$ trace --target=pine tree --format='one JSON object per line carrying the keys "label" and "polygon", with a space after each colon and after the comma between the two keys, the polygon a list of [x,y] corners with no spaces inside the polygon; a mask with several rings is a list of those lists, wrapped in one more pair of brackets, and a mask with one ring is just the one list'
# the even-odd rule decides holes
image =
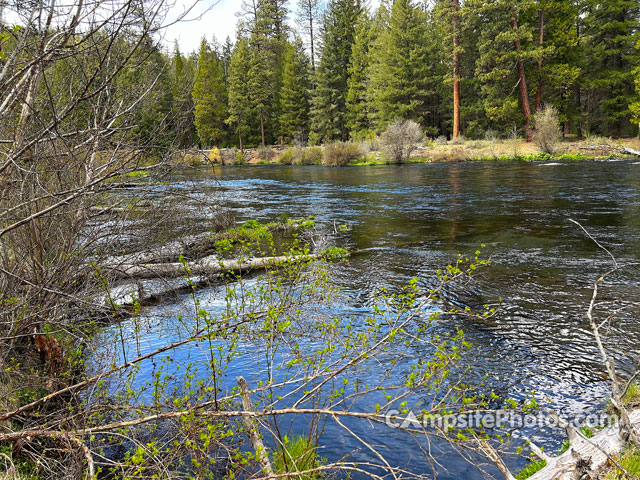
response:
{"label": "pine tree", "polygon": [[306,141],[310,126],[310,93],[311,85],[309,75],[310,66],[301,40],[297,39],[294,44],[287,44],[284,57],[283,80],[281,95],[281,107],[280,126],[282,134],[290,139],[299,137]]}
{"label": "pine tree", "polygon": [[587,66],[583,80],[588,87],[588,97],[586,106],[590,119],[591,128],[600,134],[619,136],[632,134],[628,105],[632,102],[635,91],[634,87],[633,68],[639,64],[638,52],[634,49],[639,29],[640,5],[637,0],[609,0],[603,1],[585,0],[586,12],[584,21],[585,27],[585,65]]}
{"label": "pine tree", "polygon": [[238,136],[240,149],[243,150],[245,140],[249,134],[250,130],[250,121],[252,114],[252,107],[249,101],[250,86],[249,83],[249,47],[247,39],[242,38],[237,41],[231,59],[229,69],[229,117],[227,118],[226,123],[233,126]]}
{"label": "pine tree", "polygon": [[[630,110],[632,114],[632,121],[638,128],[638,136],[640,139],[640,66],[634,69],[636,92],[636,100],[630,106]],[[640,39],[636,45],[636,49],[640,50]]]}
{"label": "pine tree", "polygon": [[570,132],[571,124],[579,121],[573,93],[575,84],[581,73],[579,65],[580,51],[578,39],[577,23],[579,16],[579,7],[577,3],[563,0],[537,0],[529,5],[529,11],[524,13],[521,18],[532,25],[534,34],[532,49],[536,63],[535,67],[530,68],[532,84],[535,88],[535,110],[539,112],[544,104],[556,106],[566,134]]}
{"label": "pine tree", "polygon": [[346,100],[347,116],[346,120],[349,131],[352,138],[361,138],[366,137],[371,128],[369,113],[367,93],[369,80],[369,65],[370,61],[369,52],[373,39],[374,32],[373,23],[367,14],[360,15],[356,28],[354,44],[352,48],[352,60],[349,70],[348,87]]}
{"label": "pine tree", "polygon": [[173,98],[173,114],[175,134],[177,146],[184,148],[193,145],[196,140],[196,135],[194,123],[195,119],[193,114],[194,108],[192,93],[195,74],[191,61],[182,55],[176,42],[173,57],[173,67],[174,73],[172,94]]}
{"label": "pine tree", "polygon": [[224,68],[217,52],[213,51],[207,41],[203,37],[199,52],[197,70],[192,93],[194,102],[196,130],[202,147],[208,147],[218,144],[225,134],[225,126],[224,121],[227,117],[227,95],[224,78]]}
{"label": "pine tree", "polygon": [[348,138],[349,131],[346,119],[346,100],[350,65],[352,56],[352,48],[355,38],[355,26],[363,10],[360,0],[330,0],[322,24],[322,46],[321,58],[316,71],[316,86],[312,103],[312,114],[313,130],[316,136],[315,141],[327,142],[338,139],[344,140]]}
{"label": "pine tree", "polygon": [[373,47],[370,81],[370,93],[377,129],[382,130],[395,119],[414,120],[425,125],[427,96],[433,93],[425,80],[430,76],[426,32],[425,28],[426,20],[425,14],[409,0],[395,0],[392,5],[386,26],[376,40]]}
{"label": "pine tree", "polygon": [[320,0],[299,0],[297,16],[304,32],[308,37],[308,43],[310,51],[310,56],[312,71],[315,72],[316,66],[316,54],[317,32],[317,28],[320,9]]}
{"label": "pine tree", "polygon": [[282,86],[283,60],[287,34],[286,20],[286,0],[263,0],[257,3],[255,22],[250,40],[249,70],[250,92],[249,99],[259,118],[261,143],[265,146],[268,138],[271,142],[279,135],[280,93]]}
{"label": "pine tree", "polygon": [[[515,123],[523,125],[528,140],[532,139],[531,111],[525,64],[537,60],[537,52],[533,46],[533,26],[520,22],[520,12],[526,9],[531,0],[497,0],[493,2],[485,2],[481,0],[467,2],[473,6],[473,13],[482,17],[479,48],[480,55],[477,61],[477,74],[482,83],[481,91],[487,117],[499,130],[506,131]],[[519,98],[513,94],[519,91]]]}

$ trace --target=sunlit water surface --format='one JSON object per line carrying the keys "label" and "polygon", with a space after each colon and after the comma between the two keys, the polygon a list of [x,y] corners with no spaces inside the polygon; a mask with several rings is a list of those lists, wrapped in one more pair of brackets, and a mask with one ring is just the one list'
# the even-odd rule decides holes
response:
{"label": "sunlit water surface", "polygon": [[[602,409],[607,392],[603,369],[585,318],[593,281],[612,266],[611,258],[568,219],[577,220],[624,264],[640,260],[640,165],[629,161],[572,163],[548,165],[529,163],[479,163],[332,169],[317,167],[260,166],[189,170],[172,177],[171,188],[204,198],[218,198],[240,219],[277,220],[282,214],[291,217],[315,216],[319,226],[348,224],[349,231],[341,236],[342,248],[369,250],[336,267],[335,278],[343,292],[340,303],[332,305],[326,315],[348,315],[367,312],[379,287],[397,288],[411,278],[432,279],[435,270],[455,260],[457,253],[472,254],[482,243],[493,261],[473,285],[473,291],[460,292],[459,302],[475,307],[502,298],[500,314],[485,323],[459,317],[456,325],[439,325],[442,331],[461,328],[473,345],[470,359],[475,379],[487,376],[489,385],[499,393],[519,398],[533,391],[543,406],[561,410],[567,418]],[[379,447],[391,464],[430,476],[434,467],[441,479],[482,478],[482,473],[444,444],[436,442],[433,453],[443,466],[428,465],[411,439],[401,432],[360,422],[348,422],[355,432]],[[632,302],[640,300],[638,269],[631,268],[611,281],[602,298],[608,311],[622,309],[607,331],[607,345],[619,357],[622,374],[631,370],[640,352],[640,323]],[[102,340],[121,331],[141,330],[141,339],[124,346],[130,351],[148,352],[187,333],[194,309],[193,301],[186,296],[173,303],[145,309],[139,324],[127,322],[104,333]],[[329,420],[320,442],[322,456],[334,461],[351,452],[350,459],[363,462],[375,459],[371,452]],[[222,389],[233,387],[237,375],[253,378],[258,367],[253,345],[240,345],[248,353],[231,363]],[[214,314],[224,308],[223,288],[211,288],[197,292],[203,307]],[[181,364],[207,360],[207,348],[192,347],[174,350],[172,359]],[[547,429],[527,432],[553,452],[562,439]],[[206,230],[210,217],[208,212],[194,207],[184,221]],[[143,385],[158,365],[143,364],[135,382]],[[286,425],[294,432],[306,432],[305,418]],[[363,372],[363,379],[375,376],[375,372]],[[514,468],[524,465],[522,461],[512,460]],[[156,201],[163,197],[159,186]],[[120,356],[120,345],[113,352]]]}

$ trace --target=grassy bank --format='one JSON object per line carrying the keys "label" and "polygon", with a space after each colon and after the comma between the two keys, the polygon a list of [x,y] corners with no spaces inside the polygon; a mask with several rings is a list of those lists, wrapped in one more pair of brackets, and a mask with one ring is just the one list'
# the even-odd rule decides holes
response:
{"label": "grassy bank", "polygon": [[[624,147],[640,150],[640,142],[637,138],[617,139],[598,137],[590,137],[585,139],[567,138],[559,142],[553,154],[542,152],[536,144],[519,139],[460,140],[448,141],[442,139],[430,140],[417,146],[406,163],[412,164],[476,161],[574,161],[609,158],[634,158],[624,151]],[[288,147],[284,146],[249,149],[242,152],[236,149],[229,149],[182,152],[174,155],[174,163],[181,165],[198,166],[219,164],[228,165],[260,165],[271,164],[294,165],[357,166],[393,165],[391,158],[384,153],[376,141],[362,143],[338,142],[326,146],[298,147]]]}

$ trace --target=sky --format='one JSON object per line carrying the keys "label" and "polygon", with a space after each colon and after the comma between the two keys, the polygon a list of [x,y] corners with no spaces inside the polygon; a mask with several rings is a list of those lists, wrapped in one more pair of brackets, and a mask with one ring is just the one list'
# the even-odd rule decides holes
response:
{"label": "sky", "polygon": [[[201,0],[189,14],[187,18],[192,20],[181,22],[168,28],[165,34],[165,44],[169,49],[173,49],[173,44],[177,40],[182,54],[187,54],[198,49],[201,40],[204,35],[209,41],[214,34],[219,43],[223,43],[228,35],[233,41],[235,38],[237,18],[235,14],[240,8],[242,0]],[[176,18],[187,6],[193,4],[193,0],[177,0],[170,18]],[[295,11],[296,0],[290,0],[290,10]],[[379,4],[379,0],[372,0],[371,4],[375,7]]]}
{"label": "sky", "polygon": [[[235,14],[240,8],[241,0],[201,0],[182,22],[169,27],[165,33],[165,44],[172,48],[175,41],[177,41],[183,54],[187,54],[198,49],[201,40],[204,35],[209,41],[214,34],[219,43],[223,43],[228,35],[233,40],[235,36],[237,18]],[[194,3],[189,0],[178,0],[169,18],[177,18],[188,6]]]}

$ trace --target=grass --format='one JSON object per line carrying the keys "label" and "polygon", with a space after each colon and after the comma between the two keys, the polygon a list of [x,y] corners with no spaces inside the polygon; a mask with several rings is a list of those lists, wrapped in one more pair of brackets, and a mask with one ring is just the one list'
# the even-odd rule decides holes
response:
{"label": "grass", "polygon": [[524,480],[530,477],[543,468],[547,465],[547,462],[544,460],[531,461],[528,466],[524,469],[515,475],[516,480]]}
{"label": "grass", "polygon": [[[325,461],[318,456],[316,445],[305,437],[297,436],[290,440],[289,442],[285,436],[285,444],[284,453],[281,448],[275,452],[274,457],[273,466],[276,473],[279,474],[311,470],[320,466]],[[291,480],[319,480],[325,477],[321,471],[302,474],[292,475],[286,477]]]}
{"label": "grass", "polygon": [[[629,448],[618,458],[618,462],[622,468],[634,478],[640,477],[640,454],[636,448]],[[608,471],[604,477],[605,480],[630,480],[630,477],[614,466]]]}
{"label": "grass", "polygon": [[[475,140],[461,139],[454,141],[447,141],[445,136],[418,146],[406,163],[410,164],[475,161],[581,161],[595,159],[618,158],[631,157],[617,152],[623,147],[640,148],[640,143],[637,138],[615,139],[596,137],[579,138],[569,137],[559,142],[553,155],[541,152],[535,143],[516,138]],[[206,155],[186,153],[174,160],[178,164],[197,166],[210,164],[212,158],[220,157],[223,164],[234,164],[247,163],[252,164],[321,165],[375,166],[393,164],[391,159],[379,151],[368,151],[373,147],[351,142],[337,142],[324,147],[317,146],[309,147],[296,146],[287,148],[247,149],[241,160],[235,157],[240,155],[236,149],[222,149],[219,154],[212,155],[209,151],[209,160]]]}
{"label": "grass", "polygon": [[622,401],[624,405],[631,408],[640,406],[640,384],[636,383],[632,383],[629,388],[623,397]]}

